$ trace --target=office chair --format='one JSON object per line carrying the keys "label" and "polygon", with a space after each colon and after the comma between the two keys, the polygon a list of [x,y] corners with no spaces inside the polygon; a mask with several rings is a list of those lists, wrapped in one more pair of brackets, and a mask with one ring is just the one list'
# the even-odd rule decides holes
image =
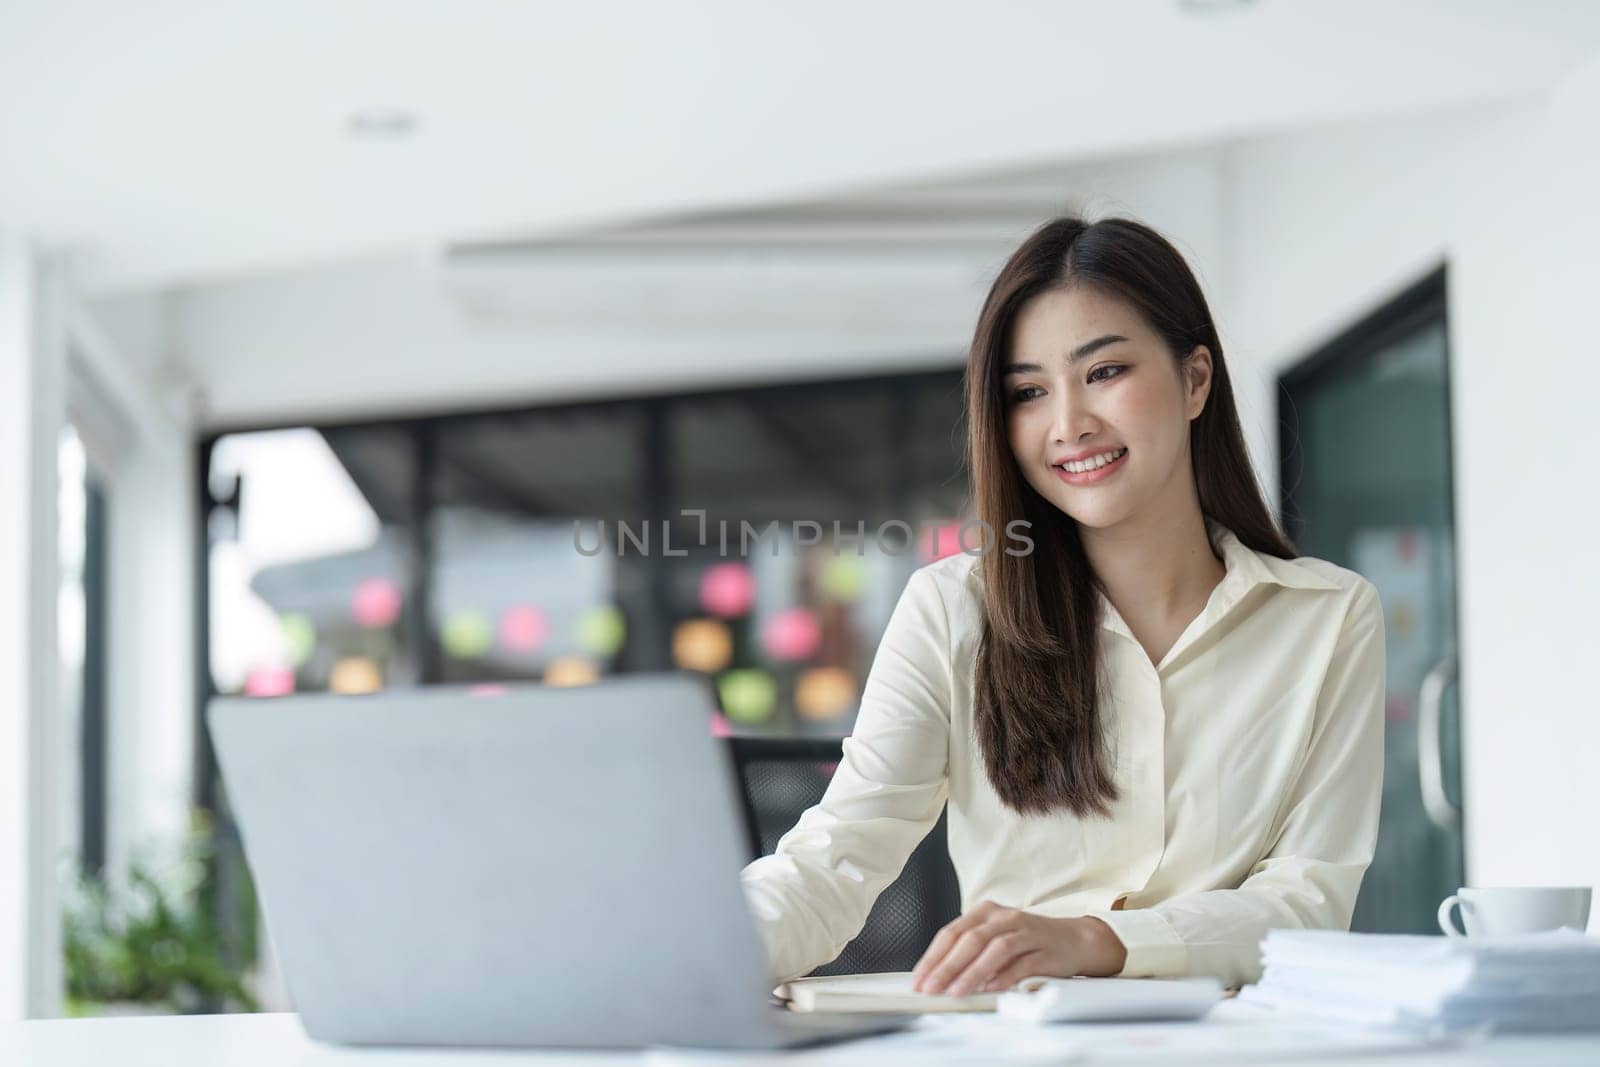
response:
{"label": "office chair", "polygon": [[[911,971],[938,930],[960,914],[959,886],[948,853],[944,813],[911,855],[898,878],[879,895],[860,934],[849,943],[837,959],[814,970],[813,975]],[[727,739],[741,783],[752,859],[773,852],[780,837],[794,826],[802,812],[819,802],[842,755],[840,738],[766,738],[732,737]]]}

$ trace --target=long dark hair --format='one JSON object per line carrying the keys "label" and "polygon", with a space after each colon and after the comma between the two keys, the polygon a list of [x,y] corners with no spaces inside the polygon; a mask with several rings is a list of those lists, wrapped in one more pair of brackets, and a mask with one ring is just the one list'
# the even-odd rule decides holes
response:
{"label": "long dark hair", "polygon": [[997,531],[1019,517],[1030,521],[1034,549],[1028,556],[989,551],[980,561],[986,617],[977,655],[974,683],[975,730],[989,778],[1004,804],[1023,815],[1066,810],[1079,816],[1106,815],[1119,794],[1105,749],[1101,697],[1106,685],[1098,655],[1099,581],[1088,562],[1075,521],[1026,483],[1009,446],[1001,375],[1015,319],[1028,300],[1048,290],[1085,285],[1127,302],[1155,329],[1180,363],[1202,344],[1212,353],[1213,379],[1204,409],[1190,424],[1190,450],[1202,514],[1229,528],[1250,548],[1288,559],[1298,554],[1271,516],[1249,461],[1218,333],[1199,285],[1180,253],[1159,233],[1136,221],[1113,217],[1095,222],[1064,216],[1041,225],[1008,259],[988,294],[976,328],[966,372],[969,471],[975,515]]}

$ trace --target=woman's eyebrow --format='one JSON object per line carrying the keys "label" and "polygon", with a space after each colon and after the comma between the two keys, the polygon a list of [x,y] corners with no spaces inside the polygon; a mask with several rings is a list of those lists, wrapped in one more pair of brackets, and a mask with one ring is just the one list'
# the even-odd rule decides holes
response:
{"label": "woman's eyebrow", "polygon": [[[1071,351],[1067,357],[1069,364],[1079,361],[1112,344],[1129,340],[1124,335],[1107,334],[1084,343]],[[1040,364],[1029,362],[1010,363],[1003,369],[1003,377],[1023,373],[1039,372],[1043,370]]]}

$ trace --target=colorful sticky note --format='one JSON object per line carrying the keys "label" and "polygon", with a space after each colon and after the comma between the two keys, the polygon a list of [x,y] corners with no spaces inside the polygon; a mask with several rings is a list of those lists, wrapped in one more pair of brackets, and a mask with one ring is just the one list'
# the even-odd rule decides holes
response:
{"label": "colorful sticky note", "polygon": [[776,707],[777,687],[773,677],[763,670],[747,668],[729,671],[718,679],[718,692],[725,713],[730,720],[743,723],[761,722],[772,715]]}
{"label": "colorful sticky note", "polygon": [[701,577],[699,592],[702,607],[711,614],[727,618],[741,616],[749,612],[754,600],[755,584],[749,569],[744,563],[725,562],[709,566]]}
{"label": "colorful sticky note", "polygon": [[766,653],[770,658],[782,662],[792,662],[806,659],[815,654],[821,639],[821,628],[814,613],[803,607],[780,612],[768,618],[761,628],[761,642]]}
{"label": "colorful sticky note", "polygon": [[510,652],[524,654],[537,651],[548,635],[549,623],[546,614],[536,606],[524,604],[507,607],[501,614],[499,626],[499,638],[501,646]]}
{"label": "colorful sticky note", "polygon": [[819,584],[824,594],[833,601],[844,603],[854,602],[860,597],[866,581],[867,569],[865,559],[854,555],[830,556],[822,565],[819,577]]}
{"label": "colorful sticky note", "polygon": [[614,606],[606,605],[587,610],[577,621],[576,634],[578,642],[591,652],[601,656],[612,656],[622,647],[626,634],[626,622],[622,612]]}
{"label": "colorful sticky note", "polygon": [[672,648],[674,663],[682,669],[712,673],[725,669],[731,661],[733,650],[732,636],[727,625],[717,620],[703,619],[691,619],[677,625],[673,632]]}
{"label": "colorful sticky note", "polygon": [[795,694],[796,711],[807,720],[824,721],[835,719],[847,712],[855,703],[857,692],[856,680],[849,671],[835,667],[820,667],[806,670],[797,678]]}
{"label": "colorful sticky note", "polygon": [[[963,550],[960,538],[960,521],[954,521],[936,525],[922,527],[919,538],[919,557],[923,563],[928,563],[954,555]],[[977,552],[985,536],[981,527],[975,526],[968,533],[972,550]]]}
{"label": "colorful sticky note", "polygon": [[440,642],[447,653],[455,659],[476,659],[488,652],[493,642],[493,630],[487,616],[482,612],[468,609],[453,613],[445,622],[440,631]]}
{"label": "colorful sticky note", "polygon": [[275,666],[254,669],[247,674],[244,685],[244,695],[255,697],[273,697],[287,695],[295,691],[295,678],[293,670],[287,667]]}
{"label": "colorful sticky note", "polygon": [[290,662],[296,667],[303,666],[310,658],[315,648],[316,638],[315,626],[310,617],[302,613],[287,613],[279,619],[280,628],[284,638]]}
{"label": "colorful sticky note", "polygon": [[377,663],[369,657],[356,656],[339,659],[335,664],[330,675],[329,686],[330,691],[342,694],[363,694],[375,692],[382,688],[382,675]]}
{"label": "colorful sticky note", "polygon": [[352,595],[351,612],[357,623],[363,627],[380,628],[393,625],[399,617],[403,598],[399,587],[392,579],[378,577],[366,579],[357,585]]}
{"label": "colorful sticky note", "polygon": [[591,684],[599,680],[600,672],[594,663],[581,657],[570,656],[553,659],[546,668],[543,679],[544,683],[551,686],[577,686]]}

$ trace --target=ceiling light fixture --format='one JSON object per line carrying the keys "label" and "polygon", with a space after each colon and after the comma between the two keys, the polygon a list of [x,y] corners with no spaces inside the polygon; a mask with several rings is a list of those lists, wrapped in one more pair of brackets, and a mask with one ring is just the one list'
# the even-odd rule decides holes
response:
{"label": "ceiling light fixture", "polygon": [[356,140],[381,141],[400,140],[411,136],[419,125],[414,113],[397,109],[371,109],[352,114],[347,120],[345,126],[347,135]]}

